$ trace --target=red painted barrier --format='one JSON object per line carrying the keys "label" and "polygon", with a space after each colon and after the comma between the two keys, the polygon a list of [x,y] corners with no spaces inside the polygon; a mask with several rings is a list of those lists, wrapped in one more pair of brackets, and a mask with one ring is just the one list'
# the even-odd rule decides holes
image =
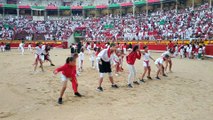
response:
{"label": "red painted barrier", "polygon": [[[155,44],[146,44],[149,48],[151,50],[158,50],[165,51],[166,49],[166,44],[157,44],[159,45]],[[46,43],[52,45],[53,47],[60,48],[68,48],[67,43],[67,42],[45,42]],[[206,45],[206,55],[208,55],[213,56],[213,44],[208,44],[210,45]],[[11,42],[10,46],[13,48],[17,48],[18,47],[20,42]],[[38,42],[30,42],[32,43],[32,47],[35,47],[35,44]],[[141,42],[140,46],[141,50],[145,44],[142,44]],[[28,43],[26,43],[25,46],[26,48],[28,45]],[[134,47],[134,42],[133,45]]]}
{"label": "red painted barrier", "polygon": [[207,45],[206,48],[206,55],[208,55],[213,56],[213,45]]}
{"label": "red painted barrier", "polygon": [[165,52],[166,48],[166,45],[147,45],[150,50],[162,50],[163,51],[164,50]]}

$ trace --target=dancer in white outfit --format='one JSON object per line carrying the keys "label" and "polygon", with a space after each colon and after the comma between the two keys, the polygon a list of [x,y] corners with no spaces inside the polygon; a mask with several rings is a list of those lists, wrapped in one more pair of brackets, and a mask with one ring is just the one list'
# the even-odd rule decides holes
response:
{"label": "dancer in white outfit", "polygon": [[92,63],[92,68],[95,69],[95,51],[93,49],[91,52],[90,59]]}
{"label": "dancer in white outfit", "polygon": [[34,67],[34,71],[36,71],[38,65],[38,61],[40,63],[40,67],[42,70],[43,71],[44,71],[43,67],[42,56],[42,52],[43,52],[41,48],[41,44],[39,43],[38,43],[35,48],[36,52],[35,50],[35,60]]}
{"label": "dancer in white outfit", "polygon": [[31,53],[32,51],[32,46],[30,42],[28,45],[28,49]]}
{"label": "dancer in white outfit", "polygon": [[144,50],[143,54],[144,58],[143,64],[144,68],[144,74],[143,72],[142,77],[140,81],[142,82],[146,82],[144,81],[144,77],[148,70],[148,76],[147,77],[148,79],[152,79],[150,75],[151,71],[151,67],[149,61],[150,63],[149,59],[152,59],[155,63],[155,60],[150,56],[150,52],[148,51],[148,47],[146,46],[144,46]]}
{"label": "dancer in white outfit", "polygon": [[5,50],[5,44],[2,42],[1,41],[0,47],[0,51],[4,52]]}
{"label": "dancer in white outfit", "polygon": [[83,71],[83,67],[84,55],[84,49],[82,48],[78,56],[80,57],[78,57],[79,61],[79,72],[82,72]]}
{"label": "dancer in white outfit", "polygon": [[161,57],[157,59],[156,58],[155,65],[156,65],[158,69],[156,77],[156,79],[160,80],[159,76],[160,72],[161,72],[164,77],[168,77],[167,76],[164,72],[163,62],[168,60],[169,59],[169,55],[168,54],[164,54],[166,55]]}
{"label": "dancer in white outfit", "polygon": [[21,55],[24,55],[24,42],[22,42],[19,44],[19,48],[21,51]]}

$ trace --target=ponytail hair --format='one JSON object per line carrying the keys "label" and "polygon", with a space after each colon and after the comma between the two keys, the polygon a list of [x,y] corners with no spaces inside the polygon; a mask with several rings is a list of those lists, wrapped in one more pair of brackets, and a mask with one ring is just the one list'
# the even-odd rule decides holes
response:
{"label": "ponytail hair", "polygon": [[145,45],[143,48],[144,49],[146,49],[148,46]]}
{"label": "ponytail hair", "polygon": [[168,59],[170,56],[166,54],[165,57],[166,58]]}
{"label": "ponytail hair", "polygon": [[68,64],[70,62],[74,61],[74,58],[72,57],[68,57],[66,60],[66,64]]}
{"label": "ponytail hair", "polygon": [[139,49],[139,46],[137,44],[135,47],[134,45],[133,52],[134,52]]}

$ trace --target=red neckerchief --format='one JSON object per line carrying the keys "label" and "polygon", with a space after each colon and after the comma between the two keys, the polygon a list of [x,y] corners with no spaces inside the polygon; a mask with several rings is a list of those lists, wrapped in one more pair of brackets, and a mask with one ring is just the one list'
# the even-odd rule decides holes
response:
{"label": "red neckerchief", "polygon": [[109,59],[111,54],[110,48],[109,48],[107,52]]}

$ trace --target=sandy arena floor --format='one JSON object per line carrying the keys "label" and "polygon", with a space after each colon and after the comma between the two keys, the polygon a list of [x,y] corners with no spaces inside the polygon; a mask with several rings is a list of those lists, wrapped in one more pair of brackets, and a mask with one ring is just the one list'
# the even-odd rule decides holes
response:
{"label": "sandy arena floor", "polygon": [[[125,70],[122,75],[118,77],[114,77],[116,82],[121,87],[116,90],[110,88],[109,81],[106,76],[103,85],[105,91],[101,94],[95,90],[98,82],[98,72],[91,68],[91,63],[88,55],[86,55],[84,67],[84,72],[77,78],[79,83],[79,92],[85,96],[81,98],[74,97],[70,82],[64,97],[64,105],[57,105],[57,99],[59,95],[59,90],[61,89],[60,74],[56,75],[56,76],[52,74],[53,70],[57,67],[64,64],[66,58],[69,54],[70,50],[65,50],[57,49],[51,51],[51,57],[56,66],[56,67],[50,67],[48,62],[44,64],[45,73],[41,73],[39,68],[37,73],[33,72],[34,55],[27,51],[22,57],[16,49],[11,52],[0,53],[0,119],[3,120],[213,120],[213,60],[205,60],[201,61],[175,58],[173,61],[174,62],[173,73],[169,73],[167,78],[161,77],[162,81],[152,80],[148,81],[140,86],[136,86],[132,89],[126,88],[128,72],[125,65]],[[140,77],[143,71],[142,60],[136,62],[138,77]],[[155,77],[156,68],[153,62],[151,62],[152,68],[152,77]],[[158,53],[152,53],[152,55],[155,59],[161,55]]]}

